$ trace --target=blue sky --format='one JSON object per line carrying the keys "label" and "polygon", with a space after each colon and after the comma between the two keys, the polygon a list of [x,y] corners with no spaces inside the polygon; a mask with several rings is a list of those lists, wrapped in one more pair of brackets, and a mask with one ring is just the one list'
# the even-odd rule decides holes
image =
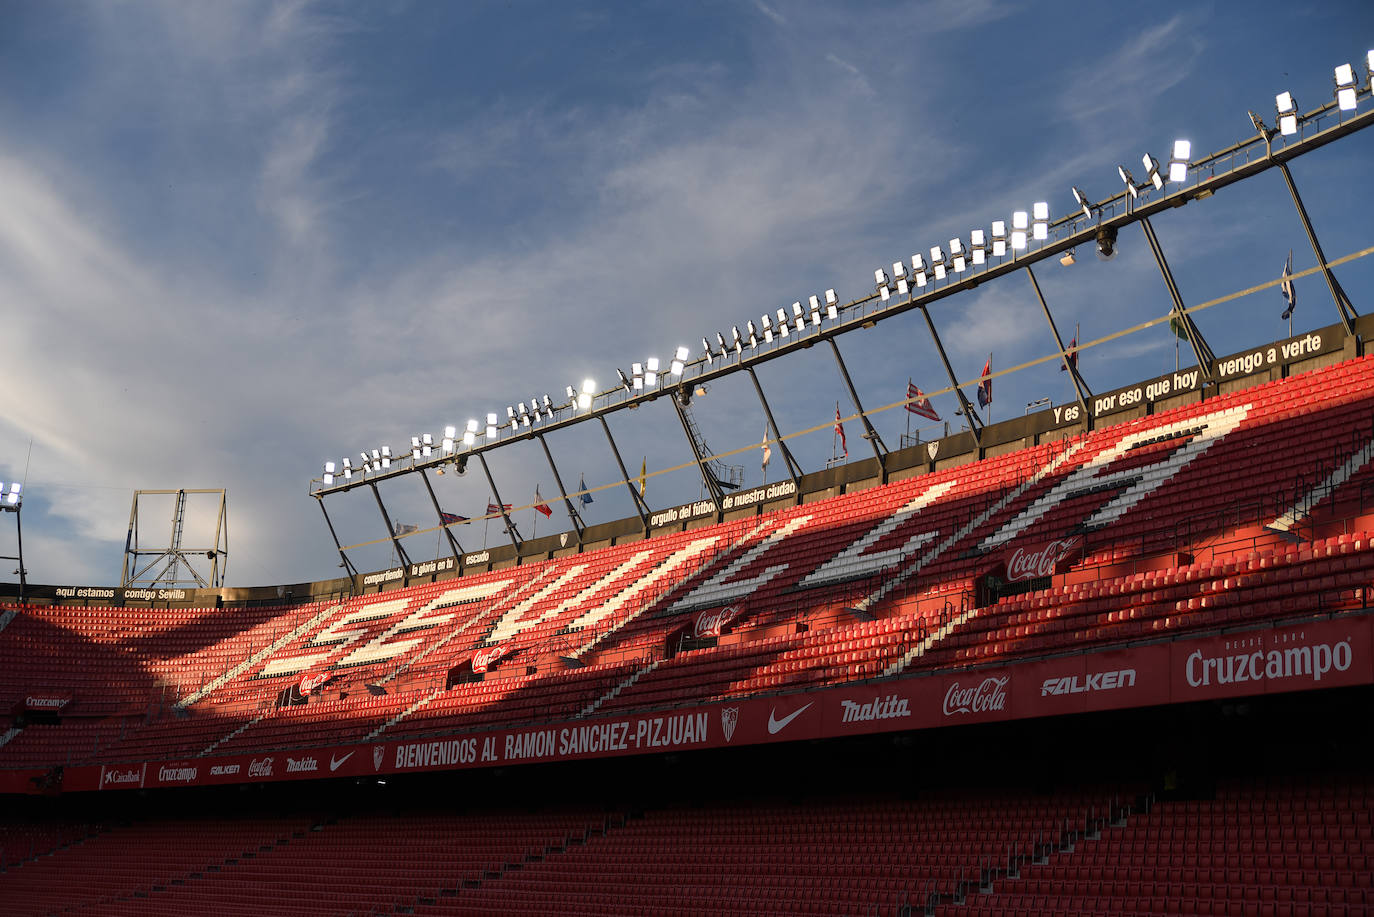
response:
{"label": "blue sky", "polygon": [[[1367,3],[1150,4],[951,2],[838,4],[776,1],[679,4],[399,3],[7,3],[0,41],[0,340],[0,476],[28,478],[24,547],[32,582],[115,583],[134,488],[227,487],[233,586],[332,577],[338,560],[306,485],[326,460],[465,420],[591,376],[608,388],[619,366],[672,349],[832,286],[845,302],[871,292],[873,269],[1047,199],[1056,218],[1072,209],[1071,184],[1098,200],[1118,190],[1115,169],[1186,136],[1200,155],[1251,135],[1247,108],[1272,119],[1274,93],[1291,88],[1305,110],[1331,97],[1331,69],[1374,46],[1374,9]],[[1290,247],[1298,270],[1315,263],[1278,175],[1268,174],[1154,221],[1186,301],[1196,303],[1275,278]],[[1115,261],[1046,266],[1039,279],[1061,325],[1092,339],[1168,311],[1167,294],[1137,230],[1128,231]],[[942,302],[934,313],[961,378],[1044,355],[1051,341],[1026,282],[1014,276]],[[1356,136],[1297,161],[1293,170],[1329,257],[1368,247],[1374,136]],[[866,407],[896,402],[909,376],[929,390],[945,384],[920,317],[910,314],[840,340]],[[828,353],[817,347],[759,372],[784,432],[808,429],[850,409]],[[755,449],[737,460],[756,484],[763,416],[746,379],[722,381],[695,409],[713,450]],[[1173,339],[1162,329],[1084,353],[1082,371],[1099,392],[1173,367]],[[689,459],[677,418],[661,402],[611,420],[628,465],[667,469]],[[1198,321],[1219,354],[1286,335],[1277,291],[1208,311]],[[566,483],[612,484],[614,465],[599,430],[587,424],[549,440]],[[505,500],[519,505],[556,490],[537,445],[504,449],[492,466]],[[1019,414],[1034,397],[1072,398],[1052,363],[997,383],[993,419]],[[376,509],[364,491],[331,504],[345,542],[381,537]],[[479,516],[490,494],[479,473],[435,480],[445,510]],[[1300,281],[1297,329],[1329,324],[1337,316],[1319,279]],[[687,469],[654,477],[648,499],[659,508],[698,496],[699,478]],[[396,518],[431,525],[423,489],[409,481],[387,491]],[[1339,271],[1358,309],[1367,310],[1374,268],[1362,260]],[[823,431],[792,443],[806,471],[825,466],[833,438]],[[630,514],[624,491],[605,490],[585,515],[593,523]],[[905,427],[901,411],[874,418],[891,444]],[[386,566],[387,549],[360,550],[360,568]],[[468,526],[463,547],[481,547],[482,529]],[[416,559],[435,554],[428,539],[410,546]]]}

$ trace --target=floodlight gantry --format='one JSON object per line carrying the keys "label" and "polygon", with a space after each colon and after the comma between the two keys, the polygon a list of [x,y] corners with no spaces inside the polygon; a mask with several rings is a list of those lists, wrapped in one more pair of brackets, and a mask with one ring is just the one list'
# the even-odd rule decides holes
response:
{"label": "floodlight gantry", "polygon": [[[771,319],[764,322],[764,337],[751,319],[747,337],[734,326],[730,340],[717,332],[718,356],[705,337],[702,357],[688,364],[680,347],[669,379],[660,374],[657,386],[597,391],[589,378],[578,391],[569,386],[567,404],[553,406],[548,395],[530,418],[537,426],[514,417],[498,427],[488,420],[486,441],[478,443],[471,424],[459,462],[520,439],[548,433],[595,417],[601,422],[641,518],[647,529],[649,508],[630,481],[604,415],[636,407],[684,384],[695,388],[774,359],[781,359],[822,339],[830,343],[857,408],[860,403],[839,357],[835,337],[917,308],[922,312],[954,392],[976,438],[982,425],[953,372],[928,310],[940,300],[1085,244],[1111,242],[1122,227],[1140,222],[1172,299],[1171,315],[1183,330],[1204,372],[1211,374],[1214,357],[1184,304],[1149,220],[1154,214],[1214,195],[1216,191],[1275,167],[1281,171],[1346,328],[1351,329],[1356,311],[1331,272],[1287,166],[1289,161],[1374,124],[1374,107],[1354,112],[1357,101],[1370,97],[1371,83],[1343,85],[1338,67],[1335,99],[1303,115],[1287,93],[1287,109],[1279,105],[1279,131],[1286,141],[1276,149],[1273,134],[1255,117],[1258,135],[1190,162],[1191,144],[1175,144],[1172,157],[1165,166],[1146,155],[1147,183],[1138,187],[1122,168],[1125,190],[1093,205],[1075,188],[1078,212],[1050,221],[1047,203],[1038,202],[1031,212],[1016,211],[1009,233],[1005,221],[993,221],[990,243],[982,230],[974,230],[967,247],[951,239],[949,256],[937,245],[928,267],[921,256],[912,257],[914,287],[903,278],[898,296],[893,296],[880,269],[876,291],[841,306],[828,290],[823,324],[816,297],[812,297],[812,323],[807,327],[798,302],[791,317],[779,313],[775,335]],[[311,495],[322,501],[323,496],[456,460],[452,454],[423,461],[412,458],[391,468],[365,468],[358,482],[345,472],[341,485],[327,472],[321,487],[312,482]],[[720,486],[705,468],[711,457],[702,454],[687,430],[703,479],[719,506]],[[1056,329],[1056,342],[1074,380],[1077,399],[1084,405],[1090,391],[1070,361]],[[861,407],[858,412],[881,460],[881,443]],[[674,398],[684,430],[688,421]],[[1032,275],[1042,310],[1049,313]],[[1365,69],[1374,72],[1373,51]],[[352,568],[340,546],[344,566]]]}
{"label": "floodlight gantry", "polygon": [[23,558],[22,527],[21,513],[23,500],[23,482],[13,482],[8,485],[8,492],[4,483],[0,481],[0,512],[11,512],[14,516],[16,531],[17,555],[0,555],[0,559],[17,561],[18,565],[16,572],[19,577],[19,602],[23,602],[27,583],[26,578],[27,572]]}

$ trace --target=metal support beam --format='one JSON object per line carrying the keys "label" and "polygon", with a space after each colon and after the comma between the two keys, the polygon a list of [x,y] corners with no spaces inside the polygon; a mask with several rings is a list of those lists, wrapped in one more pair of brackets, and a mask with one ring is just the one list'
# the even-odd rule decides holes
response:
{"label": "metal support beam", "polygon": [[496,504],[505,523],[507,532],[517,553],[520,552],[522,539],[515,524],[511,519],[496,486],[483,453],[479,452],[477,456],[487,478],[492,493],[496,500]]}
{"label": "metal support beam", "polygon": [[464,552],[448,525],[444,523],[443,513],[425,470],[421,469],[419,473],[434,509],[440,526],[446,537],[459,572],[463,571],[463,563],[462,556]]}
{"label": "metal support beam", "polygon": [[386,524],[388,535],[399,556],[401,563],[409,566],[411,562],[404,548],[396,534],[394,526],[388,514],[380,497],[379,489],[374,482],[369,482],[369,486],[373,493],[380,512]]}
{"label": "metal support beam", "polygon": [[723,501],[723,492],[716,478],[710,472],[706,466],[706,460],[699,450],[683,408],[678,399],[674,397],[669,399],[679,419],[705,486],[718,510]]}
{"label": "metal support beam", "polygon": [[1079,374],[1076,359],[1070,360],[1056,325],[1031,266],[1027,264],[1025,268],[1035,294],[1044,314],[1061,355],[1062,365],[1068,371],[1084,418],[1091,424],[1091,418],[1087,402],[1092,393]]}
{"label": "metal support beam", "polygon": [[545,438],[541,433],[536,436],[542,447],[556,482],[558,490],[567,510],[569,518],[573,526],[579,545],[582,543],[583,524],[579,514],[567,494]]}
{"label": "metal support beam", "polygon": [[1326,258],[1311,223],[1286,162],[1278,162],[1278,164],[1302,223],[1315,256],[1325,278],[1334,302],[1338,309],[1346,335],[1354,335],[1354,321],[1358,315],[1341,285],[1327,265]]}
{"label": "metal support beam", "polygon": [[347,556],[339,540],[335,529],[324,505],[323,495],[316,494],[317,502],[322,512],[341,559],[341,566],[345,568],[353,578],[359,573]]}
{"label": "metal support beam", "polygon": [[784,460],[787,465],[790,479],[795,483],[804,473],[796,461],[782,436],[781,432],[776,423],[757,376],[752,367],[747,367],[747,372],[750,377],[766,416],[769,425],[773,432],[774,436]]}
{"label": "metal support beam", "polygon": [[626,467],[604,416],[597,415],[611,449],[624,482],[631,495],[633,504],[646,532],[649,528],[649,518],[650,510],[646,502],[630,480]]}
{"label": "metal support beam", "polygon": [[966,397],[956,377],[929,313],[928,309],[924,303],[919,303],[918,307],[925,319],[928,329],[946,372],[948,380],[960,403],[962,412],[976,441],[981,441],[981,430],[984,424]]}
{"label": "metal support beam", "polygon": [[845,363],[834,339],[829,337],[826,342],[829,344],[843,380],[865,430],[863,438],[869,441],[883,471],[884,479],[886,474],[884,457],[888,450],[882,439],[865,414]]}
{"label": "metal support beam", "polygon": [[1151,223],[1148,217],[1141,217],[1140,223],[1164,280],[1173,304],[1174,319],[1183,329],[1197,360],[1199,367],[1205,378],[1211,380],[1214,376],[1215,356],[1190,315],[1186,312],[1186,308]]}

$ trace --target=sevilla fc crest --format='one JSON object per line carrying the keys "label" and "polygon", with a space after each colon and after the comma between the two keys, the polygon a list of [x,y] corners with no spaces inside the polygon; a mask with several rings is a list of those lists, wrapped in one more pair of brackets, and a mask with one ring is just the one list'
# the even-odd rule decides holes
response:
{"label": "sevilla fc crest", "polygon": [[724,735],[727,743],[732,741],[734,731],[738,720],[739,707],[727,707],[720,710],[721,722]]}

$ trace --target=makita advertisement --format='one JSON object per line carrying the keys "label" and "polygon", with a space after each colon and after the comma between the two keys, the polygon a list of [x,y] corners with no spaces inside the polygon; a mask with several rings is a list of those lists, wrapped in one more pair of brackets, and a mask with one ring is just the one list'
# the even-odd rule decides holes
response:
{"label": "makita advertisement", "polygon": [[[322,748],[162,762],[67,767],[62,785],[65,791],[126,789],[389,774],[568,760],[834,737],[871,732],[916,730],[942,726],[1374,683],[1374,629],[1368,616],[1351,616],[1285,627],[1260,629],[990,667],[925,674],[788,695],[747,698],[683,709],[467,734],[438,739],[403,739]],[[34,771],[0,772],[0,791],[37,792]]]}

